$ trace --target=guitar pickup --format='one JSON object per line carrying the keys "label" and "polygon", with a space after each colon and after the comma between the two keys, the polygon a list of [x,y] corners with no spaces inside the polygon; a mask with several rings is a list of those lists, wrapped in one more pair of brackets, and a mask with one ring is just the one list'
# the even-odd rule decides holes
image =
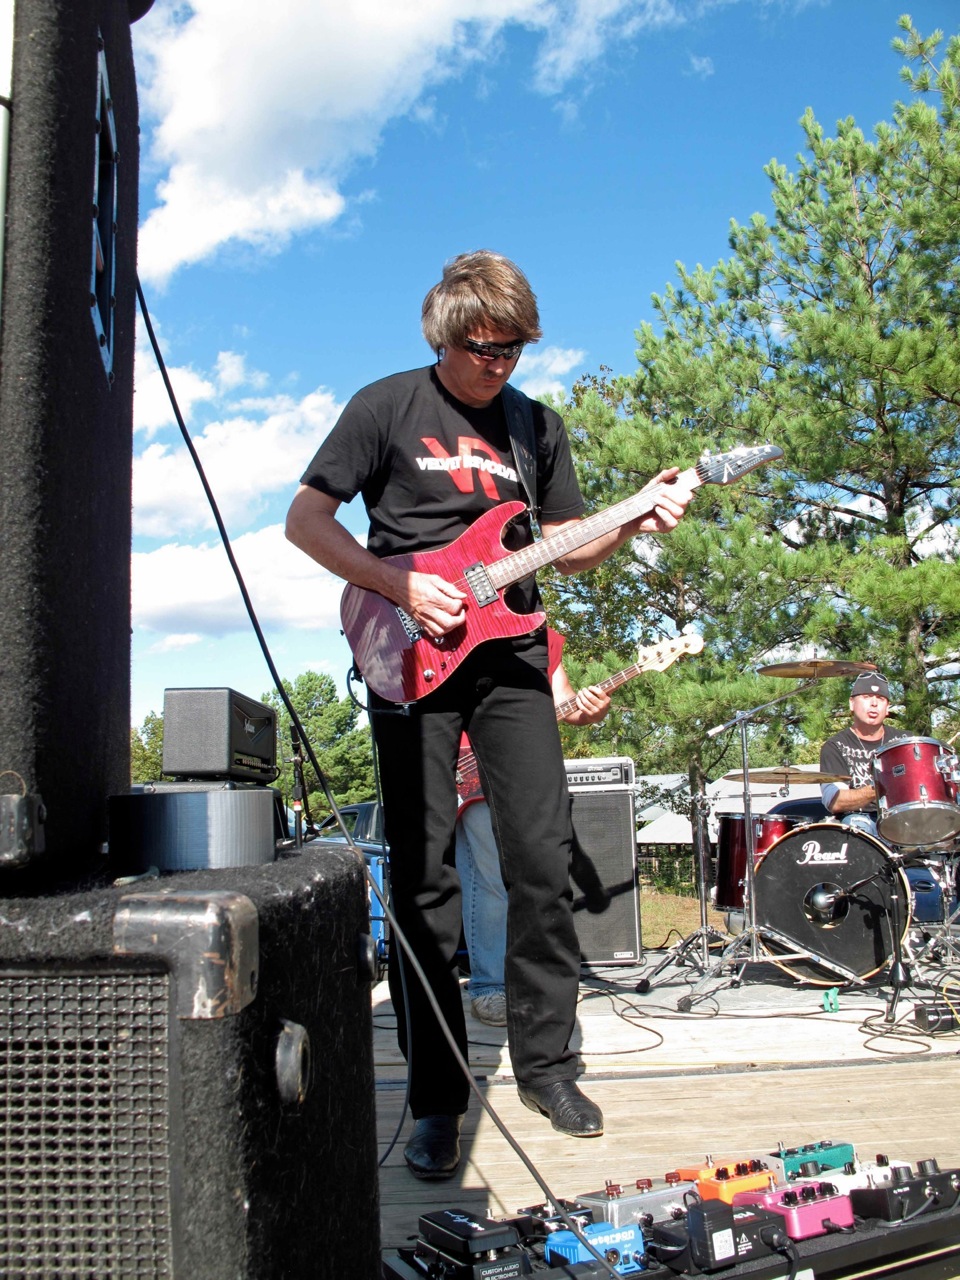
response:
{"label": "guitar pickup", "polygon": [[465,568],[463,572],[464,577],[473,594],[476,601],[480,606],[486,606],[497,600],[497,592],[491,583],[484,566],[480,561]]}

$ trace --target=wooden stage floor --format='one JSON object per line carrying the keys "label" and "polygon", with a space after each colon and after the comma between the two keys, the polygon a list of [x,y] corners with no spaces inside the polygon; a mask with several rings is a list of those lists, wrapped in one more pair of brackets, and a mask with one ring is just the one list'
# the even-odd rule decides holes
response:
{"label": "wooden stage floor", "polygon": [[[647,952],[642,966],[583,972],[576,1041],[585,1067],[581,1085],[605,1112],[605,1133],[598,1139],[565,1138],[520,1103],[511,1075],[504,1030],[474,1021],[464,994],[471,1045],[470,1063],[478,1087],[537,1173],[536,1177],[475,1099],[464,1123],[461,1168],[453,1180],[420,1182],[406,1168],[401,1152],[412,1123],[404,1111],[405,1071],[395,1041],[395,1017],[385,982],[374,988],[373,1001],[383,1250],[395,1249],[416,1235],[419,1214],[435,1209],[458,1208],[501,1216],[544,1201],[544,1183],[554,1196],[569,1199],[603,1188],[608,1179],[623,1185],[711,1157],[741,1159],[816,1141],[851,1141],[861,1159],[871,1160],[879,1153],[913,1162],[934,1156],[942,1168],[960,1167],[960,1032],[922,1033],[915,1020],[914,1007],[932,1000],[932,986],[920,983],[903,991],[889,1020],[891,988],[878,982],[840,991],[798,979],[774,965],[756,960],[746,964],[739,986],[729,986],[729,974],[703,977],[699,964],[668,965],[646,995],[636,992],[638,981],[656,967],[665,953]],[[960,983],[944,970],[947,997],[960,1009]],[[677,1008],[693,992],[690,1012]],[[402,1132],[395,1146],[389,1147],[402,1118]]]}

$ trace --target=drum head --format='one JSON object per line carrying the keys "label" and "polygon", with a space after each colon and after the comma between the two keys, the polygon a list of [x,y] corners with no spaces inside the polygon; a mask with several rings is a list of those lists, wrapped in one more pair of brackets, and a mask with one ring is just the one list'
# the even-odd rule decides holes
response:
{"label": "drum head", "polygon": [[[755,873],[756,918],[765,947],[780,966],[801,979],[829,986],[844,981],[848,974],[867,979],[882,970],[893,953],[891,906],[892,876],[896,876],[904,934],[909,916],[909,886],[878,840],[840,824],[822,823],[799,827],[770,846]],[[793,951],[808,951],[813,958],[776,959]]]}

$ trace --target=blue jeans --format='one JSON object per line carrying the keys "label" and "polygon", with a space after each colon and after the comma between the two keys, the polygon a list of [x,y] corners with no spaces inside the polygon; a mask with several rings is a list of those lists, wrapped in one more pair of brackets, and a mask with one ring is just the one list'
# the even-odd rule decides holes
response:
{"label": "blue jeans", "polygon": [[504,991],[504,958],[506,946],[507,897],[500,866],[500,857],[493,831],[489,807],[486,801],[477,801],[467,806],[456,826],[456,866],[461,882],[464,935],[469,957],[471,974],[467,989],[471,998]]}

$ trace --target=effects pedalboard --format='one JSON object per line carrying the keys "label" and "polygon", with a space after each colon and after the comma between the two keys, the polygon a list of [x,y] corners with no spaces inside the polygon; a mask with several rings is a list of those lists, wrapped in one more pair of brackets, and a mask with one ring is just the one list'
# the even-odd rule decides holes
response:
{"label": "effects pedalboard", "polygon": [[510,1280],[527,1275],[542,1280],[641,1275],[648,1280],[683,1280],[687,1277],[817,1280],[854,1280],[858,1277],[906,1276],[939,1280],[960,1275],[960,1169],[941,1170],[935,1158],[913,1164],[881,1155],[862,1162],[849,1142],[819,1142],[757,1155],[745,1155],[678,1167],[658,1179],[639,1177],[627,1185],[608,1180],[602,1190],[492,1218],[453,1208],[422,1214],[415,1244],[384,1254],[382,1280]]}

